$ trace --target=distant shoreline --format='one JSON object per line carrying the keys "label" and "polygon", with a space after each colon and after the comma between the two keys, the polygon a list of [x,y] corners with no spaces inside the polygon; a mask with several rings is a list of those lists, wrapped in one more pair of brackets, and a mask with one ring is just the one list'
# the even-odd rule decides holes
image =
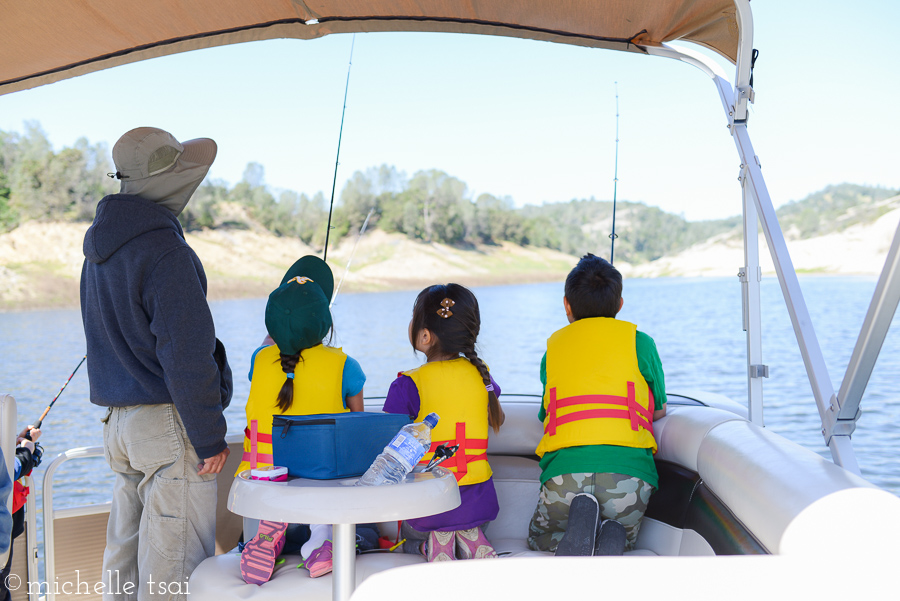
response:
{"label": "distant shoreline", "polygon": [[[253,286],[240,291],[232,285],[210,282],[207,297],[208,301],[213,302],[247,299],[265,299],[271,290],[264,290],[259,286]],[[47,304],[36,303],[32,301],[23,301],[19,304],[4,303],[0,308],[0,313],[27,313],[41,311],[68,310],[80,310],[80,304],[77,300],[73,303]],[[456,282],[471,287],[482,287],[538,284],[552,282],[558,282],[562,288],[565,276],[548,278],[540,277],[513,279],[502,281],[486,281],[474,280]],[[383,293],[395,291],[414,291],[437,282],[433,280],[423,280],[417,283],[407,282],[402,285],[390,288],[368,289],[359,288],[345,284],[339,294],[354,294]],[[841,273],[797,272],[801,279],[812,278],[859,278],[876,280],[879,274],[869,273]],[[627,280],[647,280],[671,278],[676,279],[732,279],[734,275],[723,275],[701,276],[662,275],[649,277],[634,276],[624,278]],[[764,273],[762,277],[775,278],[776,273]],[[73,292],[77,296],[77,282]]]}
{"label": "distant shoreline", "polygon": [[[435,243],[427,243],[375,229],[361,238],[341,291],[345,293],[419,289],[434,282],[456,282],[470,287],[551,282],[562,282],[579,258],[546,248],[516,245],[508,242],[462,249]],[[87,223],[29,222],[0,237],[0,312],[79,308],[79,281],[83,260],[82,245]],[[288,266],[301,256],[318,252],[295,238],[279,237],[260,231],[217,229],[186,233],[186,239],[199,256],[208,277],[208,297],[211,301],[266,297],[278,283]],[[821,276],[844,275],[879,276],[900,218],[899,209],[888,212],[872,223],[852,225],[842,231],[808,239],[792,239],[788,232],[788,246],[797,274]],[[625,279],[669,277],[735,277],[744,262],[741,236],[718,235],[674,255],[637,265],[616,262]],[[348,236],[329,249],[329,261],[339,282],[353,250],[355,239]],[[764,276],[773,276],[775,272],[764,238],[760,236],[760,265]]]}

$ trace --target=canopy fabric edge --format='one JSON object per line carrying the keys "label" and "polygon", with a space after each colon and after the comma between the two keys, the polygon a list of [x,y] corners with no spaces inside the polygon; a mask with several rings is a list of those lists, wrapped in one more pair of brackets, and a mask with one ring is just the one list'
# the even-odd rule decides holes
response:
{"label": "canopy fabric edge", "polygon": [[511,37],[596,48],[633,52],[646,54],[644,46],[659,46],[636,31],[630,39],[615,39],[512,25],[461,20],[364,18],[324,18],[322,22],[307,24],[300,18],[252,26],[235,30],[202,33],[186,38],[163,40],[154,44],[120,51],[15,80],[0,82],[0,95],[21,91],[113,67],[179,53],[247,42],[277,39],[314,39],[337,33],[422,32],[472,34]]}

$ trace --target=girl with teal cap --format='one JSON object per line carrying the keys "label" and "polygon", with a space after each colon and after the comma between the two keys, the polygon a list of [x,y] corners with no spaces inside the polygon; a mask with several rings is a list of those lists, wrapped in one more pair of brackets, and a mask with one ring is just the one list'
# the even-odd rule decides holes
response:
{"label": "girl with teal cap", "polygon": [[[333,327],[329,306],[334,287],[333,275],[326,263],[312,255],[300,258],[286,273],[280,286],[269,295],[265,313],[265,322],[271,344],[266,344],[255,352],[251,361],[251,387],[246,409],[247,420],[243,460],[237,471],[264,468],[273,464],[271,440],[273,415],[309,415],[363,410],[363,390],[365,376],[357,362],[337,348],[324,344],[323,340]],[[295,529],[288,530],[288,524],[263,520],[259,526],[259,533],[243,548],[240,571],[247,583],[262,584],[270,579],[277,558]],[[332,570],[331,525],[310,525],[310,537],[299,549],[312,578],[326,574]]]}

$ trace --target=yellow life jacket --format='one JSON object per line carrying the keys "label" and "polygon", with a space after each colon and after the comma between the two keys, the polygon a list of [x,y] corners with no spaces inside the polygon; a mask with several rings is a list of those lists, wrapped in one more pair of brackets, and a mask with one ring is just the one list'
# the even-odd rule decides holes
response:
{"label": "yellow life jacket", "polygon": [[556,332],[547,340],[546,373],[544,434],[536,450],[538,456],[564,448],[591,445],[613,445],[658,450],[652,428],[654,403],[652,394],[639,369],[635,345],[636,325],[612,318],[588,318],[576,321]]}
{"label": "yellow life jacket", "polygon": [[465,357],[452,360],[429,362],[415,369],[402,373],[414,379],[420,398],[420,411],[415,421],[420,421],[431,412],[438,414],[439,422],[432,432],[432,446],[420,463],[427,464],[439,444],[451,446],[459,444],[459,448],[454,456],[440,464],[454,473],[459,485],[476,484],[487,480],[493,475],[487,459],[488,415],[488,393],[478,370]]}
{"label": "yellow life jacket", "polygon": [[242,461],[236,473],[258,466],[272,465],[272,416],[286,414],[294,415],[306,415],[347,412],[342,394],[343,367],[347,356],[339,349],[320,344],[302,351],[300,360],[295,367],[293,385],[293,403],[286,413],[277,408],[278,394],[286,378],[280,364],[280,351],[276,344],[263,348],[255,356],[251,386],[246,408],[247,424],[244,441]]}

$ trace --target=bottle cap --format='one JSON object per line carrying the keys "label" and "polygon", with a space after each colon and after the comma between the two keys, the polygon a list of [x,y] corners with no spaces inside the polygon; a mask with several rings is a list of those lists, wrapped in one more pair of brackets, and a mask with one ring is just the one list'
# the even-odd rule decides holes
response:
{"label": "bottle cap", "polygon": [[434,428],[437,424],[439,420],[439,416],[435,413],[429,413],[422,421],[430,426],[428,427]]}

